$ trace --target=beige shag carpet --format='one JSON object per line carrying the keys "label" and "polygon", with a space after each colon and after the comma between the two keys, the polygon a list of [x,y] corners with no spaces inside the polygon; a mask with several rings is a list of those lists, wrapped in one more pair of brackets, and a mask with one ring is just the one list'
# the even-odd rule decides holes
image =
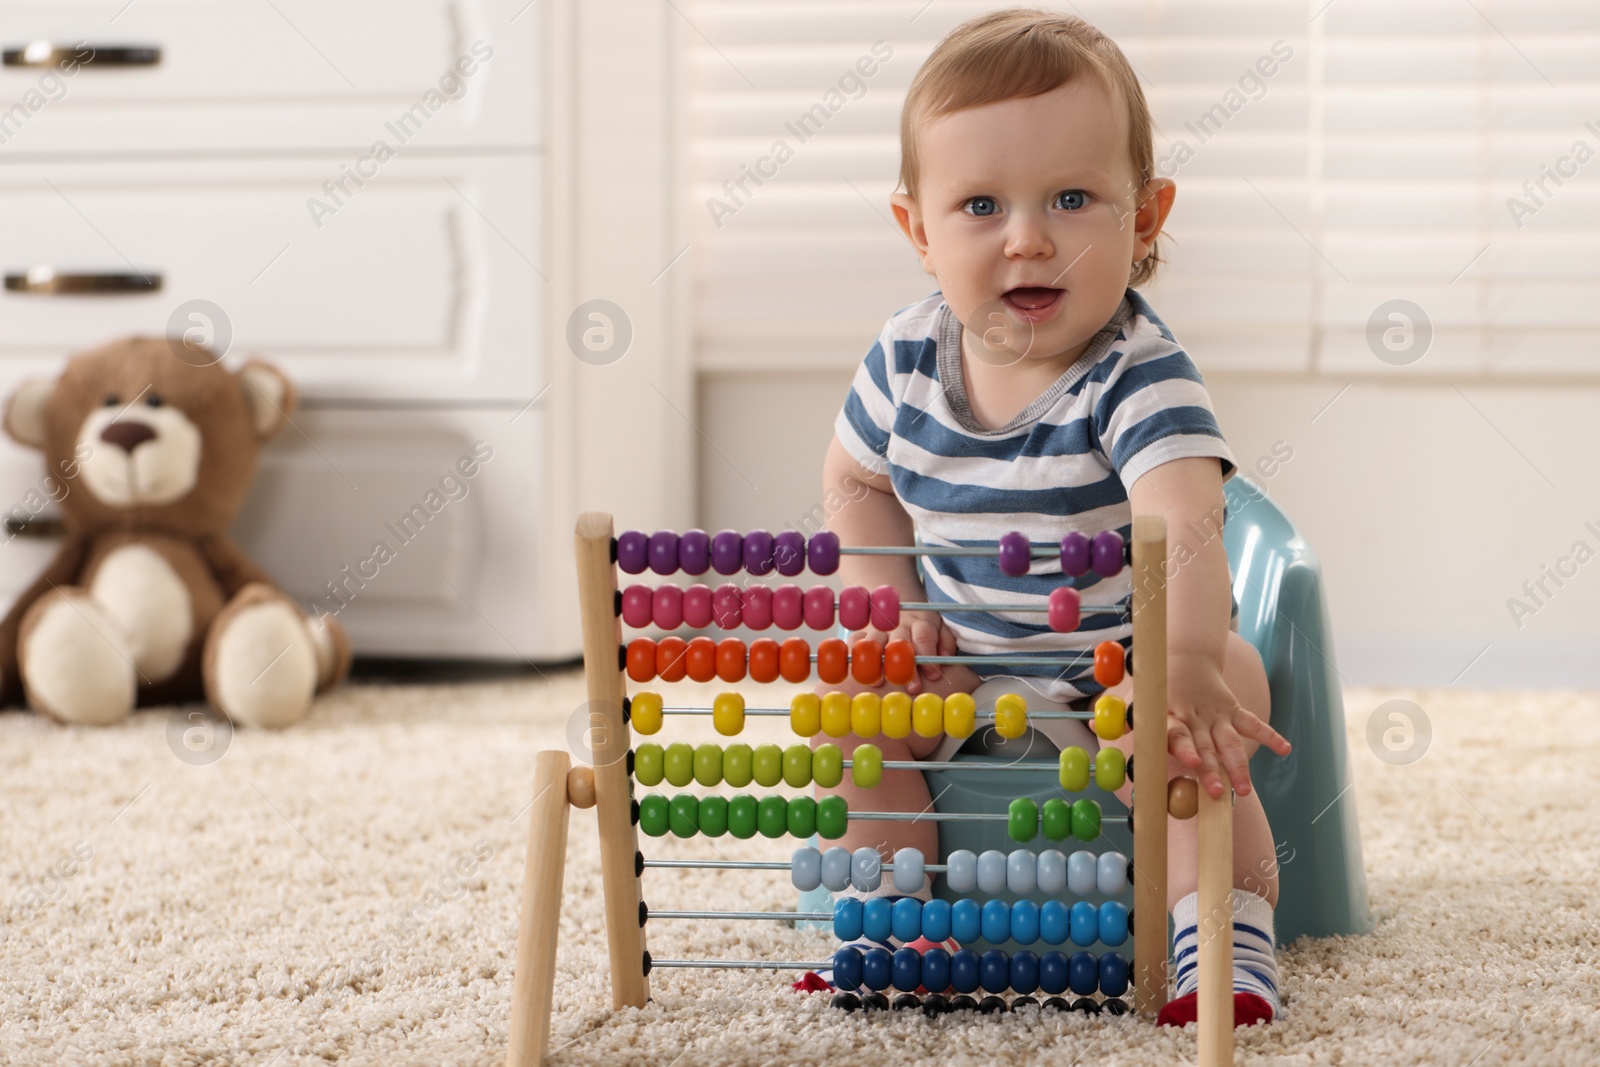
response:
{"label": "beige shag carpet", "polygon": [[[569,743],[569,723],[584,701],[581,674],[563,670],[506,682],[351,686],[323,701],[306,723],[283,733],[239,732],[213,764],[191,762],[205,745],[168,711],[145,711],[115,729],[64,728],[23,712],[0,717],[0,1064],[165,1064],[502,1064],[534,753]],[[1600,833],[1594,753],[1600,752],[1600,695],[1351,690],[1346,696],[1356,796],[1377,930],[1369,937],[1302,941],[1279,952],[1290,1019],[1238,1033],[1240,1064],[1592,1065],[1600,1061]],[[552,1064],[1022,1064],[1192,1064],[1195,1031],[1162,1030],[1136,1017],[845,1015],[769,973],[657,971],[649,1007],[612,1012],[607,989],[594,812],[574,813],[568,858]],[[753,923],[658,922],[649,931],[657,956],[825,956],[827,936]],[[785,875],[649,871],[645,888],[652,907],[791,908]],[[1373,708],[1397,696],[1417,702],[1433,721],[1432,749],[1411,766],[1390,766],[1368,751],[1364,730]],[[786,859],[791,844],[756,840],[739,854]],[[711,841],[671,842],[677,855],[716,855]]]}

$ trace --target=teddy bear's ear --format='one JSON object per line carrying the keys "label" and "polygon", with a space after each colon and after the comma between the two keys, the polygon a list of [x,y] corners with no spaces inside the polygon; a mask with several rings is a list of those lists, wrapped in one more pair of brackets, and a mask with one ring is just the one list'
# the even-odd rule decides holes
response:
{"label": "teddy bear's ear", "polygon": [[257,438],[264,441],[276,435],[289,421],[297,406],[297,393],[289,379],[273,365],[257,360],[250,360],[238,373]]}
{"label": "teddy bear's ear", "polygon": [[19,443],[29,447],[43,449],[45,442],[44,405],[56,387],[54,380],[28,380],[18,387],[8,400],[4,415],[4,426],[7,433]]}

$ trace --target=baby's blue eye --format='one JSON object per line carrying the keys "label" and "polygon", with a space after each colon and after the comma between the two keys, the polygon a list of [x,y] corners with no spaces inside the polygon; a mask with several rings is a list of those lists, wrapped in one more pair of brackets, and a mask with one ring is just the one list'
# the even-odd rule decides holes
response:
{"label": "baby's blue eye", "polygon": [[1067,190],[1059,194],[1057,200],[1057,206],[1067,210],[1076,210],[1086,205],[1087,195],[1083,190]]}
{"label": "baby's blue eye", "polygon": [[980,217],[985,217],[991,215],[997,210],[997,206],[992,198],[985,196],[978,196],[969,199],[965,206],[971,209],[970,213]]}

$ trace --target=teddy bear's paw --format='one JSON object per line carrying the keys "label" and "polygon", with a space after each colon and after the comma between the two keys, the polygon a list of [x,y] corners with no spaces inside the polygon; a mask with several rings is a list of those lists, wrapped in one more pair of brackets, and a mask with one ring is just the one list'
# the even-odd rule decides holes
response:
{"label": "teddy bear's paw", "polygon": [[63,722],[91,725],[109,725],[126,720],[137,700],[136,674],[132,658],[115,623],[81,590],[54,589],[29,607],[19,631],[19,664],[28,702],[33,708]]}
{"label": "teddy bear's paw", "polygon": [[236,606],[238,610],[226,611],[215,621],[208,642],[206,672],[208,699],[234,722],[254,726],[281,728],[299,722],[309,713],[319,673],[317,652],[299,609],[284,597]]}

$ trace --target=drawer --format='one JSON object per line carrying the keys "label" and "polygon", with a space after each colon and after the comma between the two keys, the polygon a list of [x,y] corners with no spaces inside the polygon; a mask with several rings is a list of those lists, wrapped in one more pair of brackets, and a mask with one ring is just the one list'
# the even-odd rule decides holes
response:
{"label": "drawer", "polygon": [[[62,356],[131,333],[170,335],[189,331],[234,354],[261,354],[281,363],[309,398],[522,404],[542,388],[538,338],[544,301],[540,229],[540,155],[528,153],[507,158],[445,159],[398,156],[336,200],[323,186],[340,178],[343,158],[201,165],[161,162],[0,167],[0,268],[24,291],[0,289],[0,388],[56,372]],[[95,278],[159,279],[160,290],[50,294],[40,268]]]}
{"label": "drawer", "polygon": [[[0,46],[14,55],[0,70],[0,161],[40,154],[368,147],[380,139],[415,150],[496,145],[539,145],[541,6],[522,0],[170,0],[44,3],[0,2]],[[57,72],[30,63],[29,44],[43,63],[50,49],[90,59]]]}

